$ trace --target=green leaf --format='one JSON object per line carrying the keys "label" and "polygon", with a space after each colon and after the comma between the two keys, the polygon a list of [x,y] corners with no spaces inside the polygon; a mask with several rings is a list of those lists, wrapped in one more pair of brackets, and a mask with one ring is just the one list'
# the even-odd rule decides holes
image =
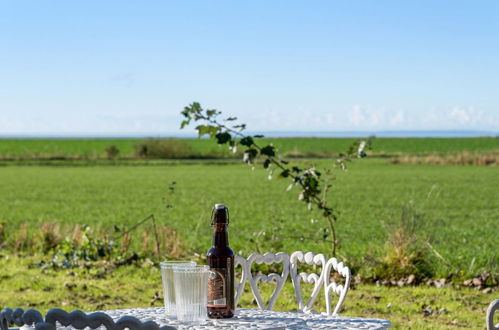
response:
{"label": "green leaf", "polygon": [[309,177],[309,179],[307,181],[308,185],[311,189],[312,190],[316,190],[316,189],[318,186],[318,182],[316,178],[314,177]]}
{"label": "green leaf", "polygon": [[211,138],[215,137],[215,136],[220,129],[220,128],[216,126],[206,125],[200,125],[196,127],[196,130],[198,130],[198,134],[200,138],[201,137],[205,135],[210,135]]}
{"label": "green leaf", "polygon": [[233,126],[234,129],[238,129],[239,127],[240,131],[241,131],[245,129],[246,128],[246,124],[239,124],[241,125],[237,125]]}
{"label": "green leaf", "polygon": [[216,140],[217,138],[217,143],[220,144],[224,144],[231,140],[232,138],[231,134],[227,132],[222,132],[215,135]]}
{"label": "green leaf", "polygon": [[215,109],[208,109],[206,110],[206,114],[209,118],[210,117],[214,116],[218,114],[218,111]]}
{"label": "green leaf", "polygon": [[284,178],[289,177],[290,173],[290,170],[288,169],[283,170],[280,174],[280,176]]}
{"label": "green leaf", "polygon": [[245,145],[243,146],[251,147],[254,143],[253,138],[248,136],[249,137],[245,137],[240,140],[240,144]]}
{"label": "green leaf", "polygon": [[191,118],[191,114],[197,114],[201,113],[202,109],[200,103],[196,102],[192,102],[189,106],[184,107],[184,110],[181,112],[185,117],[190,119]]}
{"label": "green leaf", "polygon": [[268,145],[264,147],[260,150],[260,152],[263,156],[264,155],[271,157],[274,157],[275,155],[275,147],[271,145]]}
{"label": "green leaf", "polygon": [[266,159],[265,160],[263,164],[263,167],[266,169],[268,169],[271,164],[270,158],[269,160],[268,158]]}
{"label": "green leaf", "polygon": [[201,106],[198,102],[194,102],[189,105],[189,106],[183,108],[185,109],[180,112],[186,119],[183,123],[182,122],[182,129],[186,124],[183,124],[186,120],[187,124],[194,118],[197,120],[197,114],[198,114],[202,111]]}
{"label": "green leaf", "polygon": [[257,150],[253,148],[249,148],[244,152],[243,159],[247,164],[253,164],[258,152]]}
{"label": "green leaf", "polygon": [[234,121],[238,119],[237,117],[229,117],[224,120],[226,121]]}

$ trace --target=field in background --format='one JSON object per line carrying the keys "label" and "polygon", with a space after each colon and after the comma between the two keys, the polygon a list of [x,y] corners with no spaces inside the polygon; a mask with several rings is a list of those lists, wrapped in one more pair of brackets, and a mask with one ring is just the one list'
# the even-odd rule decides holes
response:
{"label": "field in background", "polygon": [[[102,158],[106,157],[106,147],[115,146],[119,151],[120,157],[135,157],[134,145],[139,144],[144,139],[0,139],[0,159],[33,158]],[[434,154],[464,152],[491,152],[499,150],[499,138],[376,138],[371,154],[383,155],[402,154]],[[262,145],[271,141],[284,155],[299,157],[324,157],[333,156],[340,152],[344,152],[356,139],[350,138],[275,138],[273,139],[262,139]],[[181,142],[185,143],[185,153],[179,158],[220,157],[233,157],[232,153],[224,147],[220,147],[211,140],[203,139],[182,139]]]}
{"label": "field in background", "polygon": [[[116,225],[131,225],[153,212],[160,224],[177,230],[188,254],[203,253],[210,244],[211,238],[209,219],[212,206],[219,202],[227,203],[233,216],[231,244],[235,250],[247,254],[258,249],[290,252],[297,248],[314,251],[329,252],[330,243],[322,241],[324,224],[311,219],[321,219],[318,214],[309,211],[297,201],[297,191],[284,192],[290,180],[273,178],[276,182],[267,180],[267,172],[258,167],[254,171],[242,164],[212,165],[177,165],[168,166],[100,167],[5,167],[0,169],[0,222],[6,223],[6,230],[18,228],[20,223],[27,222],[35,229],[43,222],[55,222],[69,225],[84,224],[108,229]],[[496,230],[499,211],[497,207],[499,179],[496,167],[483,167],[412,165],[392,165],[380,160],[367,159],[354,163],[346,173],[340,172],[329,197],[340,212],[337,228],[341,246],[340,254],[356,264],[361,264],[363,256],[381,254],[388,233],[398,225],[405,204],[410,203],[424,216],[416,224],[421,233],[429,236],[434,247],[445,259],[448,265],[441,263],[438,272],[442,277],[446,272],[459,270],[469,274],[497,268]],[[176,180],[176,192],[172,195],[167,195],[169,184]],[[329,162],[316,161],[319,168]],[[173,205],[172,209],[164,208],[167,203]]]}
{"label": "field in background", "polygon": [[[149,283],[160,283],[156,266],[146,258],[138,259],[137,264],[113,268],[114,262],[99,262],[96,267],[61,270],[40,267],[40,261],[49,261],[50,255],[32,254],[58,238],[75,236],[74,226],[88,224],[92,229],[92,237],[117,236],[116,228],[128,228],[150,214],[155,214],[163,241],[174,242],[162,245],[162,255],[166,257],[202,256],[211,243],[210,212],[214,203],[223,202],[230,206],[232,220],[230,237],[232,249],[245,256],[252,252],[308,250],[330,254],[330,236],[324,235],[325,225],[314,211],[308,211],[297,199],[297,191],[285,192],[289,180],[275,178],[268,180],[268,173],[259,166],[253,170],[239,161],[223,159],[235,157],[229,151],[205,139],[173,140],[161,146],[170,155],[182,155],[181,159],[160,159],[138,156],[133,146],[144,141],[139,139],[61,140],[0,140],[0,269],[9,269],[9,273],[0,271],[0,306],[46,308],[51,307],[95,309],[149,305],[159,288]],[[431,277],[454,283],[442,289],[423,285],[416,287],[387,287],[361,284],[348,295],[344,314],[379,317],[392,320],[396,328],[446,328],[454,326],[477,328],[482,326],[487,305],[495,295],[463,287],[463,280],[480,274],[497,278],[499,271],[499,256],[496,248],[499,190],[498,162],[489,164],[480,157],[495,157],[499,151],[499,138],[428,139],[424,138],[392,139],[375,139],[370,157],[351,163],[348,172],[339,171],[329,198],[339,212],[337,230],[340,243],[339,258],[346,261],[354,272],[367,278],[377,276],[380,262],[390,257],[404,262],[406,255],[387,243],[406,221],[413,228],[410,234],[431,244],[421,246],[433,261],[430,265]],[[330,166],[333,160],[324,159],[347,149],[353,139],[292,138],[271,140],[288,157],[297,157],[292,162],[313,163],[319,168]],[[145,244],[150,250],[154,242],[150,222],[135,231],[130,250],[142,251]],[[289,282],[276,308],[286,310],[296,308]],[[245,307],[254,306],[247,292],[241,301]],[[108,149],[112,144],[120,151],[110,160]],[[29,250],[21,244],[31,240],[38,243]],[[169,186],[176,181],[174,193],[170,193]],[[156,299],[152,304],[159,306],[162,302]],[[390,277],[390,268],[384,275]]]}

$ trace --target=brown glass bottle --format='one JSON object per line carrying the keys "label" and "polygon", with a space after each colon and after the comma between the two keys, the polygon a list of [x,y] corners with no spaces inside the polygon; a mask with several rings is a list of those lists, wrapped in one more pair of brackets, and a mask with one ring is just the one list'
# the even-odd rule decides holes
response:
{"label": "brown glass bottle", "polygon": [[216,204],[213,211],[212,220],[211,224],[214,228],[213,243],[207,254],[207,262],[212,272],[209,277],[208,286],[208,297],[207,312],[209,318],[229,318],[233,317],[235,312],[234,297],[234,254],[229,245],[227,229],[229,222],[229,217],[228,210],[224,204]]}

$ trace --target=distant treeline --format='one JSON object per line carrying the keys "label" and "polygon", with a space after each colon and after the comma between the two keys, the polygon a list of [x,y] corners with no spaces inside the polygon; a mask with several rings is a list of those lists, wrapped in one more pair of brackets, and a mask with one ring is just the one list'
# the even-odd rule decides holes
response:
{"label": "distant treeline", "polygon": [[[218,146],[214,141],[205,139],[180,139],[166,138],[164,139],[0,139],[0,160],[46,160],[113,159],[204,159],[237,158],[241,156],[240,152],[234,153],[226,148]],[[375,156],[386,156],[390,157],[407,155],[416,156],[444,156],[450,153],[494,153],[499,152],[499,138],[485,137],[481,138],[375,138],[372,149],[368,153]],[[351,138],[263,138],[262,144],[270,142],[274,144],[286,158],[324,158],[333,157],[346,150],[357,139]]]}

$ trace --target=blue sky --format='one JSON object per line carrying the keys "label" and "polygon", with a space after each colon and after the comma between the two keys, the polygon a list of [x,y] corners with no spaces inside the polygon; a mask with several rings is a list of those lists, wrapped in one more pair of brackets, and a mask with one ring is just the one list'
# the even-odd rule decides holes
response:
{"label": "blue sky", "polygon": [[192,100],[239,117],[252,130],[277,131],[481,130],[499,131],[499,1],[137,1],[37,1],[7,0],[0,2],[0,134],[68,134],[111,135],[176,133],[181,120],[179,111]]}

